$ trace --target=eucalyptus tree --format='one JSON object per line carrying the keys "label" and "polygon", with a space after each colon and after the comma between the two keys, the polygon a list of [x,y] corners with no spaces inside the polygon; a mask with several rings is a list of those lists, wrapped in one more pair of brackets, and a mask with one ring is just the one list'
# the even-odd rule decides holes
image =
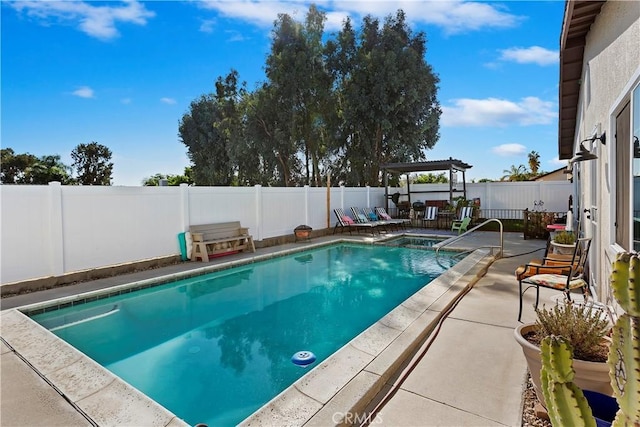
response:
{"label": "eucalyptus tree", "polygon": [[265,83],[251,95],[246,98],[245,144],[240,152],[236,153],[235,157],[241,166],[239,176],[239,180],[246,180],[255,184],[282,186],[292,186],[297,184],[301,166],[298,156],[298,146],[291,135],[288,115],[278,108],[283,104],[283,99],[278,97],[277,90],[272,86]]}
{"label": "eucalyptus tree", "polygon": [[[325,65],[324,54],[324,46],[322,40],[326,15],[317,9],[315,5],[310,5],[304,24],[297,22],[287,14],[280,14],[273,27],[271,51],[266,61],[265,71],[268,80],[266,84],[276,103],[278,114],[277,134],[283,139],[280,144],[296,147],[295,151],[303,154],[305,162],[305,182],[314,185],[319,185],[321,172],[320,163],[326,157],[327,147],[326,118],[330,98],[331,80]],[[286,185],[296,180],[294,176],[286,177],[287,173],[283,170]]]}
{"label": "eucalyptus tree", "polygon": [[228,160],[226,147],[218,130],[214,127],[214,123],[221,117],[214,94],[206,94],[191,102],[188,113],[184,114],[180,121],[178,129],[179,138],[187,148],[187,155],[192,165],[194,182],[198,185],[228,185],[231,181],[231,166]]}
{"label": "eucalyptus tree", "polygon": [[111,150],[107,147],[94,141],[87,144],[80,144],[74,148],[71,153],[71,157],[73,161],[72,165],[76,172],[76,179],[78,184],[85,185],[111,185],[113,167],[113,163],[111,162],[112,154]]}
{"label": "eucalyptus tree", "polygon": [[341,163],[348,168],[346,173],[347,183],[354,185],[380,185],[380,163],[421,160],[425,158],[424,150],[433,147],[439,138],[439,119],[441,111],[437,98],[437,85],[439,80],[426,60],[426,36],[422,31],[414,35],[406,23],[404,11],[400,10],[394,16],[387,17],[381,27],[378,20],[370,16],[365,17],[354,47],[352,27],[348,19],[338,37],[338,43],[330,48],[331,63],[341,64],[337,75],[342,80],[339,86],[342,114],[345,124],[341,142],[342,148],[336,151],[344,157]]}

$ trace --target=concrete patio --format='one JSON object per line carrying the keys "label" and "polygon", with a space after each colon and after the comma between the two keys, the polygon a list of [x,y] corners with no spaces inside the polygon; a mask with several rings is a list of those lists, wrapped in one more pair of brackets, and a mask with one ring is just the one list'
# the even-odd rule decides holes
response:
{"label": "concrete patio", "polygon": [[[513,329],[517,326],[518,288],[513,273],[516,267],[530,259],[540,256],[542,252],[526,253],[544,248],[545,242],[540,240],[523,240],[521,233],[504,233],[504,258],[495,261],[447,317],[437,335],[432,334],[431,347],[402,384],[397,384],[397,391],[380,410],[372,424],[417,426],[445,425],[458,426],[513,426],[520,425],[522,394],[526,372],[526,363],[520,349],[513,337]],[[116,419],[99,422],[88,417],[62,395],[17,354],[2,340],[1,423],[8,426],[41,425],[123,425]],[[177,265],[145,271],[2,299],[2,337],[5,337],[5,320],[13,308],[159,276],[202,267],[202,263],[185,263]],[[474,247],[498,244],[498,233],[475,232],[465,240],[465,244]],[[530,292],[526,298],[523,319],[525,323],[533,320],[534,315],[532,307],[534,293]],[[150,425],[180,425],[180,419],[161,418],[149,418]],[[257,250],[265,253],[299,246],[306,243],[296,243],[287,245]],[[398,375],[391,375],[378,397],[379,401],[392,386]],[[541,292],[542,303],[549,302],[559,293]],[[336,423],[341,417],[346,421],[354,415],[343,409],[341,414],[332,417]],[[444,302],[437,301],[428,310],[442,310]],[[315,240],[333,239],[329,236]],[[428,234],[430,230],[416,230]],[[309,426],[318,422],[311,419]]]}

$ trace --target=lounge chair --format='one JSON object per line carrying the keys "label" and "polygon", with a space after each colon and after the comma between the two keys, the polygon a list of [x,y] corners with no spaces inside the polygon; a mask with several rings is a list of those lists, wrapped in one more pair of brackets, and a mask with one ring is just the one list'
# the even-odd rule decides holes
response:
{"label": "lounge chair", "polygon": [[379,225],[383,225],[386,229],[387,227],[392,228],[399,229],[400,224],[392,219],[388,220],[383,218],[376,213],[373,208],[367,207],[362,208],[362,213],[367,217],[370,222],[378,223]]}
{"label": "lounge chair", "polygon": [[386,212],[385,208],[381,207],[377,207],[376,206],[375,211],[379,218],[386,221],[394,223],[403,228],[406,228],[406,224],[411,222],[410,221],[409,219],[399,218],[393,218]]}
{"label": "lounge chair", "polygon": [[376,231],[381,232],[378,228],[382,228],[386,233],[386,228],[390,224],[378,220],[374,221],[370,220],[364,212],[360,208],[354,207],[350,207],[355,222],[361,224],[370,224],[375,227]]}
{"label": "lounge chair", "polygon": [[359,233],[363,229],[371,231],[372,234],[374,234],[376,230],[374,225],[370,223],[359,223],[349,216],[344,213],[343,209],[339,208],[334,209],[334,213],[337,219],[336,224],[334,228],[333,234],[335,234],[339,226],[343,233],[346,227],[350,234],[353,229],[357,229]]}
{"label": "lounge chair", "polygon": [[[520,322],[522,313],[523,297],[524,292],[532,287],[536,287],[536,297],[535,308],[537,308],[539,300],[539,288],[542,287],[564,291],[567,300],[571,300],[570,294],[572,290],[581,289],[586,298],[589,292],[588,288],[588,284],[585,278],[585,266],[588,258],[588,254],[591,243],[591,238],[579,238],[576,245],[572,258],[568,262],[555,260],[552,262],[547,262],[541,265],[531,264],[526,264],[522,273],[518,278],[519,282],[520,300],[518,319]],[[531,271],[537,273],[532,275],[524,274]],[[524,289],[522,285],[527,285]]]}
{"label": "lounge chair", "polygon": [[452,224],[451,231],[457,231],[459,235],[460,234],[466,231],[471,221],[471,217],[466,217],[461,220],[454,220]]}
{"label": "lounge chair", "polygon": [[424,214],[423,222],[426,228],[426,223],[429,222],[431,226],[433,222],[437,223],[438,217],[438,209],[440,209],[436,206],[426,206]]}

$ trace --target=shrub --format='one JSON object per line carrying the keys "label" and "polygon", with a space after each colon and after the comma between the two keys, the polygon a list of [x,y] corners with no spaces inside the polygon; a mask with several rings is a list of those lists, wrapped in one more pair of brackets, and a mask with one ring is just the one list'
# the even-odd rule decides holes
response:
{"label": "shrub", "polygon": [[555,242],[561,244],[566,244],[570,245],[575,244],[576,240],[576,235],[572,232],[562,231],[558,233],[557,233],[554,239]]}
{"label": "shrub", "polygon": [[603,362],[607,359],[608,347],[604,340],[611,328],[610,324],[603,314],[603,310],[586,305],[567,302],[563,304],[558,304],[551,309],[536,309],[537,316],[536,331],[537,338],[541,341],[544,337],[553,335],[565,337],[573,348],[573,358],[581,360]]}

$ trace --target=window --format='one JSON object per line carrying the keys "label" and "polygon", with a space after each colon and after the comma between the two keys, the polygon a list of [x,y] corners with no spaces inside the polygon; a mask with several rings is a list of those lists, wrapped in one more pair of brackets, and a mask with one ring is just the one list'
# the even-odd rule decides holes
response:
{"label": "window", "polygon": [[630,139],[630,153],[633,155],[632,160],[632,170],[633,174],[632,185],[633,194],[632,201],[633,247],[634,251],[640,251],[640,140],[640,86],[634,90],[632,98],[632,110],[633,114],[632,123],[632,136]]}

